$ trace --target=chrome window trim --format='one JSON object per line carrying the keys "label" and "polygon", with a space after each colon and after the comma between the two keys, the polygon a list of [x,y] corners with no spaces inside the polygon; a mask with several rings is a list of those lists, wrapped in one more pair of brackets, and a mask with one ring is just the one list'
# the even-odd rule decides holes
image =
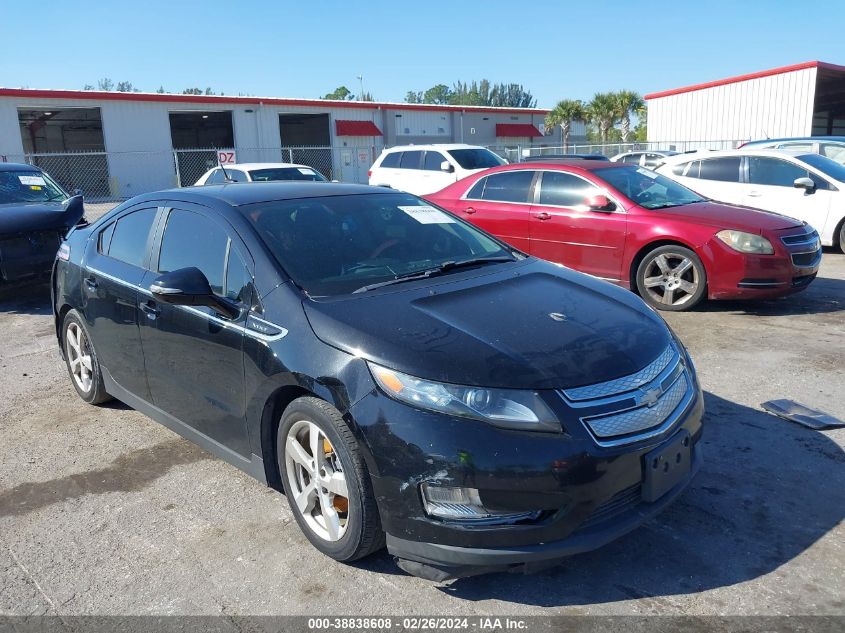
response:
{"label": "chrome window trim", "polygon": [[[279,330],[279,334],[273,335],[266,335],[243,326],[210,314],[191,306],[186,306],[178,305],[174,307],[205,318],[224,327],[238,331],[246,335],[264,342],[272,342],[284,338],[288,333],[287,329],[279,325],[251,315],[250,317],[258,320],[274,328]],[[92,267],[88,267],[87,270],[106,279],[140,292],[146,296],[152,297],[153,293],[149,289],[136,285]]]}

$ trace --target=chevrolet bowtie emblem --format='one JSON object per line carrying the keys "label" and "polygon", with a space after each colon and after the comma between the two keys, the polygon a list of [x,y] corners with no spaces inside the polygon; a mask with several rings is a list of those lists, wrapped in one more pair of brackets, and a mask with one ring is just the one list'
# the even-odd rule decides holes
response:
{"label": "chevrolet bowtie emblem", "polygon": [[644,404],[650,408],[657,404],[658,401],[663,392],[663,391],[660,387],[656,387],[656,388],[643,392],[639,399],[640,404]]}

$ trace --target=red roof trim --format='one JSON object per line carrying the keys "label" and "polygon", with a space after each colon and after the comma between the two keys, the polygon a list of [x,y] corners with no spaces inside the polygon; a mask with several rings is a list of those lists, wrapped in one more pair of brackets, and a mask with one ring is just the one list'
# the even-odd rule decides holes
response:
{"label": "red roof trim", "polygon": [[819,61],[811,61],[803,63],[766,70],[709,82],[691,85],[690,86],[653,93],[645,95],[644,99],[648,100],[680,94],[754,79],[793,72],[810,68],[817,68],[845,72],[845,66],[841,66]]}
{"label": "red roof trim", "polygon": [[543,135],[536,126],[532,124],[522,123],[503,123],[499,124],[496,124],[496,137],[542,137]]}
{"label": "red roof trim", "polygon": [[0,96],[45,99],[68,99],[114,101],[157,102],[223,105],[227,104],[256,105],[300,106],[367,109],[372,110],[421,110],[483,112],[516,114],[548,114],[548,109],[504,108],[397,103],[381,102],[368,102],[313,99],[294,99],[286,98],[195,95],[148,93],[134,93],[91,91],[36,89],[0,88]]}
{"label": "red roof trim", "polygon": [[336,136],[365,136],[369,137],[376,136],[383,136],[382,132],[373,122],[364,120],[335,120]]}

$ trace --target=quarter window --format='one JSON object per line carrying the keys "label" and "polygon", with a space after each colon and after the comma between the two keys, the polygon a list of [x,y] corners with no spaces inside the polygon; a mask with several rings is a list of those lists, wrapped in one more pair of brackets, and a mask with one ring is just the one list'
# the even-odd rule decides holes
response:
{"label": "quarter window", "polygon": [[599,193],[597,188],[583,179],[568,173],[558,172],[544,172],[542,178],[540,192],[539,204],[568,207],[584,204],[587,197]]}
{"label": "quarter window", "polygon": [[226,169],[226,172],[230,180],[236,182],[249,182],[249,181],[244,171],[233,169]]}
{"label": "quarter window", "polygon": [[240,258],[231,248],[226,273],[226,279],[225,296],[233,301],[244,302],[248,300],[248,291],[252,278],[247,268]]}
{"label": "quarter window", "polygon": [[482,194],[482,200],[524,203],[529,203],[529,192],[533,178],[536,172],[532,171],[513,171],[499,173],[488,176]]}
{"label": "quarter window", "polygon": [[225,263],[228,246],[228,237],[224,230],[211,220],[196,213],[174,209],[169,215],[162,240],[158,268],[159,272],[168,272],[188,267],[196,267],[207,277],[213,293],[223,296]]}
{"label": "quarter window", "polygon": [[108,256],[137,267],[143,267],[145,258],[150,230],[157,214],[157,209],[149,208],[130,213],[119,219],[114,227],[108,247]]}
{"label": "quarter window", "polygon": [[809,176],[809,172],[801,167],[780,159],[767,157],[753,157],[748,157],[748,175],[749,183],[759,185],[793,187],[796,179]]}
{"label": "quarter window", "polygon": [[108,253],[110,243],[115,226],[115,222],[112,222],[104,229],[100,231],[98,239],[98,252],[104,255]]}
{"label": "quarter window", "polygon": [[[740,169],[741,157],[723,157],[719,158],[700,160],[700,172],[697,177],[708,180],[731,182],[740,182]],[[686,174],[689,178],[690,173]]]}
{"label": "quarter window", "polygon": [[482,199],[483,192],[485,184],[486,184],[487,178],[480,178],[477,182],[470,190],[466,195],[466,199],[473,199],[478,200]]}

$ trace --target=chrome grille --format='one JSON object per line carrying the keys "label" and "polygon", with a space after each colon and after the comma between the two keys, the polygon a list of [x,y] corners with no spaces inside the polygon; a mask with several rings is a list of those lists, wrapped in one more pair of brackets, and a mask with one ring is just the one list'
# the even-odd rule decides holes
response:
{"label": "chrome grille", "polygon": [[577,402],[611,396],[634,390],[654,380],[669,366],[679,359],[679,355],[673,344],[669,345],[654,361],[638,372],[627,376],[600,383],[563,390],[563,394],[568,400]]}
{"label": "chrome grille", "polygon": [[621,412],[594,418],[583,418],[582,420],[589,428],[595,436],[602,439],[639,433],[663,424],[679,406],[689,391],[688,381],[685,372],[674,380],[675,381],[659,398],[653,406],[641,406]]}

